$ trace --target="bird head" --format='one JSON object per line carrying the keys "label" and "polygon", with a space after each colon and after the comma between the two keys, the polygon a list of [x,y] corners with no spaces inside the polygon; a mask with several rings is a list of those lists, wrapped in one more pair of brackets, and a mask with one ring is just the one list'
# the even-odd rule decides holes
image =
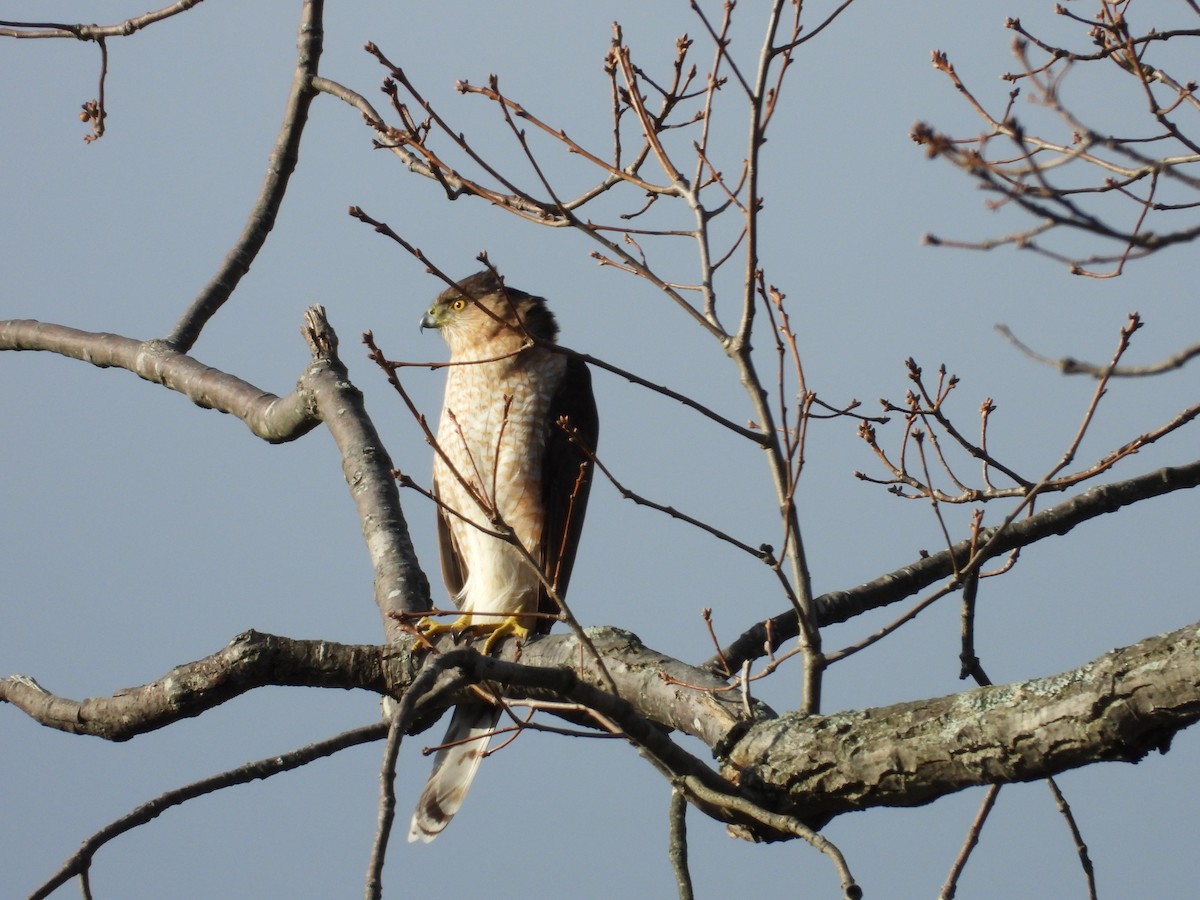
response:
{"label": "bird head", "polygon": [[421,328],[437,328],[453,349],[468,342],[503,340],[507,334],[524,343],[529,337],[543,341],[554,342],[558,329],[553,315],[547,308],[543,299],[506,286],[492,271],[483,271],[466,278],[439,294],[421,319]]}

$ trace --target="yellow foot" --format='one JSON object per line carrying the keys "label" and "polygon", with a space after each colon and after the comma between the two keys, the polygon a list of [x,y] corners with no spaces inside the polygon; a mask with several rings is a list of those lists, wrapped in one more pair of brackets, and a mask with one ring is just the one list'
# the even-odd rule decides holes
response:
{"label": "yellow foot", "polygon": [[416,628],[420,634],[426,637],[435,637],[448,633],[457,636],[472,626],[470,615],[464,615],[448,624],[438,621],[430,617],[421,617],[416,624]]}
{"label": "yellow foot", "polygon": [[530,628],[523,624],[519,616],[498,617],[488,621],[466,614],[446,625],[429,617],[422,617],[415,626],[422,636],[430,638],[445,634],[451,634],[456,637],[468,633],[478,636],[488,635],[481,651],[486,655],[490,653],[496,642],[508,636],[515,636],[523,642],[528,636]]}
{"label": "yellow foot", "polygon": [[509,635],[515,636],[523,643],[528,636],[530,629],[521,623],[520,618],[515,616],[510,616],[485,625],[476,625],[472,628],[482,631],[490,631],[483,647],[483,655],[489,655],[495,642]]}

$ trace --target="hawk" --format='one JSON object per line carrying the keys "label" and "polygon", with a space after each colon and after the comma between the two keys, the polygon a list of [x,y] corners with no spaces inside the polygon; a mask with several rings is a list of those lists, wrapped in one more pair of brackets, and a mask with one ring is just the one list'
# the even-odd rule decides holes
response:
{"label": "hawk", "polygon": [[[588,370],[583,361],[552,349],[559,329],[544,299],[507,287],[495,273],[484,270],[441,293],[423,317],[421,326],[439,329],[451,353],[435,452],[433,489],[438,502],[437,526],[442,572],[447,589],[463,615],[451,626],[422,622],[425,633],[470,631],[489,634],[484,653],[500,636],[547,632],[553,619],[529,613],[559,613],[541,578],[545,576],[561,599],[566,592],[579,540],[594,466],[585,448],[595,450],[599,423]],[[445,828],[462,803],[501,714],[498,707],[479,701],[458,704],[412,819],[408,840],[430,842]],[[507,530],[530,557],[503,535]]]}

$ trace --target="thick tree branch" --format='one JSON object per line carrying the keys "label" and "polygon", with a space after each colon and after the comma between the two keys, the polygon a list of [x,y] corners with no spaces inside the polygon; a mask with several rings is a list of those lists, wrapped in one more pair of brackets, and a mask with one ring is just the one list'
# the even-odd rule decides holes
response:
{"label": "thick tree branch", "polygon": [[255,688],[273,685],[350,688],[386,691],[383,648],[367,645],[355,646],[322,641],[294,641],[248,630],[213,655],[179,666],[152,683],[116,692],[113,696],[73,700],[52,694],[28,676],[14,675],[0,681],[0,699],[20,708],[39,723],[68,733],[85,734],[120,742],[203,713]]}
{"label": "thick tree branch", "polygon": [[[328,641],[296,640],[248,630],[214,655],[177,667],[157,681],[107,697],[77,701],[53,695],[27,676],[13,676],[0,682],[0,699],[14,704],[40,723],[60,730],[122,741],[200,714],[250,690],[269,685],[356,688],[399,697],[409,688],[425,660],[424,652],[413,652],[413,639],[397,645],[348,645]],[[695,735],[711,747],[721,747],[748,724],[740,696],[728,691],[725,681],[643,646],[634,634],[611,628],[586,629],[610,667],[621,696],[629,698],[643,715],[663,727]],[[574,672],[574,677],[597,688],[604,681],[595,661],[581,654],[578,640],[571,634],[530,640],[520,651],[523,668]],[[537,688],[531,678],[508,671],[505,684]],[[501,658],[512,659],[517,654],[515,641],[500,644]],[[438,713],[457,697],[438,697]],[[769,708],[758,704],[756,715],[775,715]]]}
{"label": "thick tree branch", "polygon": [[402,614],[429,611],[431,604],[429,581],[418,561],[400,501],[392,460],[366,410],[361,392],[351,382],[347,371],[337,354],[337,337],[320,306],[307,309],[303,332],[315,359],[301,383],[310,389],[316,409],[337,444],[345,478],[355,502],[374,574],[374,594],[389,642],[401,635]]}
{"label": "thick tree branch", "polygon": [[64,326],[30,320],[0,321],[0,350],[19,351],[23,350],[48,351],[86,362],[101,368],[116,367],[127,369],[142,378],[183,394],[199,406],[230,414],[242,420],[255,435],[271,443],[287,442],[299,438],[321,423],[313,408],[311,396],[302,389],[281,398],[233,376],[202,364],[190,356],[173,350],[161,341],[141,341],[113,334],[88,332]]}
{"label": "thick tree branch", "polygon": [[[622,694],[619,698],[600,689],[597,665],[581,655],[574,635],[551,636],[528,642],[518,664],[455,649],[438,658],[440,668],[468,681],[501,684],[509,696],[548,696],[577,702],[611,719],[659,769],[676,778],[698,779],[704,789],[690,798],[710,816],[751,829],[758,838],[777,839],[799,833],[796,829],[762,830],[773,814],[818,823],[840,813],[877,806],[916,806],[968,787],[1031,780],[1104,760],[1138,761],[1153,749],[1166,750],[1174,734],[1200,719],[1200,625],[1193,625],[1110,653],[1061,675],[880,708],[817,716],[790,713],[780,716],[759,705],[749,720],[719,679],[644,647],[633,635],[611,628],[589,630]],[[0,697],[49,727],[121,741],[194,715],[252,689],[270,684],[364,689],[399,696],[417,680],[425,657],[400,646],[351,645],[287,639],[248,631],[213,656],[178,668],[156,682],[109,697],[75,701],[54,696],[23,675],[0,680]],[[725,760],[723,772],[740,786],[735,796],[727,782],[667,738],[670,729],[697,736]],[[439,708],[458,694],[432,693]],[[683,674],[694,680],[697,687],[680,686]],[[738,803],[755,805],[752,815]]]}
{"label": "thick tree branch", "polygon": [[430,605],[429,583],[417,560],[400,503],[398,489],[391,474],[392,463],[356,389],[337,355],[337,339],[321,307],[311,307],[305,314],[304,334],[314,360],[301,376],[296,392],[280,398],[233,376],[206,366],[160,341],[143,342],[116,335],[90,332],[29,320],[0,321],[0,350],[40,350],[54,352],[102,367],[123,367],[145,379],[182,393],[198,405],[235,415],[257,436],[274,443],[296,440],[324,421],[339,447],[345,476],[358,510],[375,577],[375,596],[389,640],[399,636],[398,613],[427,610]]}
{"label": "thick tree branch", "polygon": [[1167,751],[1173,735],[1200,719],[1200,625],[1192,625],[1109,653],[1076,669],[1058,675],[1004,686],[990,686],[946,697],[818,717],[791,713],[756,724],[730,755],[730,763],[740,769],[742,788],[786,800],[797,815],[835,814],[879,806],[918,806],[969,787],[1036,780],[1098,761],[1139,761],[1152,750]]}

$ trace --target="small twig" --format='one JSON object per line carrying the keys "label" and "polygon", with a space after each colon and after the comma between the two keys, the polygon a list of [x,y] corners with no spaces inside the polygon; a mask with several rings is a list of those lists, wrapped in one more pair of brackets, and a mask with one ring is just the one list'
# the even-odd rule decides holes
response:
{"label": "small twig", "polygon": [[[961,623],[960,680],[972,677],[979,686],[992,685],[991,680],[986,674],[975,651],[975,610],[980,575],[977,570],[973,569],[965,575],[963,586],[963,595],[960,618]],[[977,538],[982,514],[977,510],[973,521],[972,536]]]}
{"label": "small twig", "polygon": [[1157,375],[1169,371],[1181,368],[1193,359],[1200,356],[1200,344],[1194,344],[1156,363],[1145,366],[1119,366],[1111,368],[1077,360],[1071,357],[1065,357],[1054,359],[1040,354],[1018,339],[1008,326],[1001,324],[995,326],[996,330],[1025,355],[1064,374],[1083,374],[1096,378],[1104,377],[1107,372],[1107,377],[1141,377]]}
{"label": "small twig", "polygon": [[987,790],[980,807],[968,831],[965,839],[939,894],[939,900],[951,900],[955,897],[958,881],[972,852],[977,845],[984,824],[996,801],[1001,785],[991,785]]}
{"label": "small twig", "polygon": [[527,708],[533,711],[543,711],[562,716],[570,714],[587,717],[596,722],[600,731],[583,731],[546,725],[533,721],[522,722],[523,728],[576,737],[597,738],[614,738],[629,739],[616,722],[598,711],[579,703],[545,700],[521,699],[523,700],[507,700],[506,705],[513,708]]}
{"label": "small twig", "polygon": [[1097,891],[1094,869],[1087,846],[1083,839],[1076,820],[1066,799],[1059,788],[1054,778],[1047,778],[1046,782],[1054,798],[1056,806],[1064,818],[1072,837],[1087,885],[1089,900],[1097,900]]}
{"label": "small twig", "polygon": [[[517,137],[528,160],[534,167],[545,188],[552,193],[552,189],[542,174],[522,133],[509,116],[514,115],[523,120],[531,122],[536,127],[562,143],[571,153],[579,156],[618,179],[629,183],[645,191],[653,193],[675,193],[675,188],[657,186],[640,178],[628,171],[609,164],[587,150],[573,140],[562,129],[555,129],[527,110],[520,104],[506,97],[500,92],[498,80],[493,75],[488,88],[476,86],[461,80],[455,86],[460,93],[480,95],[495,102],[500,106],[511,129]],[[556,200],[556,205],[565,210]]]}
{"label": "small twig", "polygon": [[105,92],[108,70],[108,50],[105,37],[101,36],[95,38],[101,52],[101,64],[97,99],[83,104],[81,108],[80,121],[92,123],[92,132],[84,137],[85,143],[91,143],[101,138],[105,131],[105,122],[107,115],[105,99]]}
{"label": "small twig", "polygon": [[849,645],[839,650],[825,654],[827,661],[830,665],[863,650],[887,636],[914,618],[938,600],[955,591],[954,585],[948,585],[939,589],[929,596],[923,599],[898,618],[857,642]]}
{"label": "small twig", "polygon": [[732,677],[733,672],[723,654],[719,642],[716,637],[712,619],[712,609],[707,607],[702,610],[702,616],[707,627],[708,633],[716,651],[717,658],[720,662],[726,677]]}
{"label": "small twig", "polygon": [[824,836],[805,825],[797,818],[769,811],[753,803],[747,796],[721,793],[704,784],[697,777],[689,775],[677,780],[676,784],[682,786],[697,800],[708,806],[735,811],[775,831],[800,837],[831,860],[839,875],[845,900],[859,900],[862,896],[862,890],[856,883],[840,850]]}
{"label": "small twig", "polygon": [[953,554],[953,541],[949,534],[948,528],[942,515],[940,506],[932,486],[932,481],[924,448],[924,442],[925,432],[918,430],[913,430],[913,436],[925,478],[925,484],[929,485],[928,497],[945,542],[951,553],[951,560],[955,568],[955,577],[959,575],[957,562]]}

